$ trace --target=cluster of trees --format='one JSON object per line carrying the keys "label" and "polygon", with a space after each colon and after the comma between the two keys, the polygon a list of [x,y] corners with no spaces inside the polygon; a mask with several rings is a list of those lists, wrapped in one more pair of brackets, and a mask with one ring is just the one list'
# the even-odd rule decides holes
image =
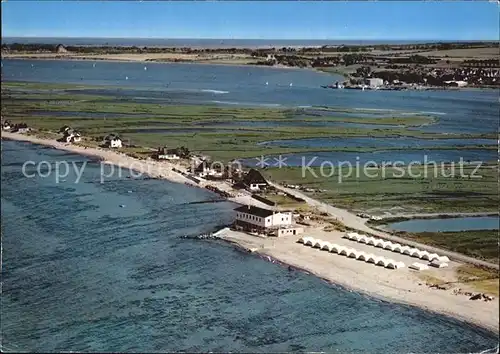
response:
{"label": "cluster of trees", "polygon": [[191,152],[190,151],[187,147],[182,146],[174,149],[176,154],[177,155],[181,158],[188,158],[191,156]]}
{"label": "cluster of trees", "polygon": [[26,44],[15,43],[11,44],[2,44],[2,52],[5,51],[43,51],[56,52],[57,50],[57,45],[49,44]]}
{"label": "cluster of trees", "polygon": [[333,56],[329,57],[318,57],[314,59],[311,60],[311,67],[315,67],[335,66],[340,64],[341,58],[338,56]]}
{"label": "cluster of trees", "polygon": [[500,60],[498,59],[488,59],[484,60],[467,60],[463,61],[461,65],[465,67],[500,67]]}
{"label": "cluster of trees", "polygon": [[412,83],[423,84],[425,83],[424,76],[416,72],[410,71],[403,72],[389,71],[377,71],[372,73],[372,76],[376,78],[380,78],[385,81],[392,82],[397,80],[408,83]]}
{"label": "cluster of trees", "polygon": [[353,77],[367,77],[370,75],[371,71],[371,67],[367,66],[363,66],[358,68],[357,68],[355,73],[351,74]]}
{"label": "cluster of trees", "polygon": [[365,63],[368,59],[369,58],[365,55],[359,54],[346,54],[342,56],[342,60],[345,66],[348,66],[361,63]]}
{"label": "cluster of trees", "polygon": [[429,57],[418,55],[412,55],[412,56],[405,58],[397,58],[391,59],[390,58],[389,63],[394,64],[394,63],[403,64],[433,64],[437,63],[437,60],[428,58]]}

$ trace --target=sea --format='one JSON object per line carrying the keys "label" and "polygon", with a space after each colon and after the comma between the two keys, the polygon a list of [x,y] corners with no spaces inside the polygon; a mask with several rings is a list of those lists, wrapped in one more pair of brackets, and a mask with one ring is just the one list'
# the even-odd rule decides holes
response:
{"label": "sea", "polygon": [[[209,231],[232,220],[234,204],[228,203],[201,203],[215,200],[214,195],[204,190],[136,175],[124,170],[106,171],[107,178],[101,179],[103,165],[88,158],[29,143],[2,140],[1,169],[1,222],[3,255],[1,308],[2,316],[2,352],[158,352],[162,351],[213,352],[345,352],[394,353],[421,352],[472,353],[494,348],[497,344],[496,335],[462,322],[413,307],[379,300],[323,281],[313,276],[278,265],[219,242],[189,238]],[[68,171],[55,167],[65,160],[71,167]]]}
{"label": "sea", "polygon": [[[416,44],[435,43],[435,40],[413,40],[409,41],[393,40],[386,40],[382,41],[374,40],[323,40],[311,39],[307,40],[281,39],[215,39],[183,38],[96,38],[74,37],[4,37],[1,44],[10,44],[14,43],[27,44],[61,44],[69,46],[127,46],[168,47],[205,48],[259,48],[302,47],[341,46],[342,45],[369,45],[386,44],[390,45],[407,44]],[[458,43],[462,41],[440,41],[440,43]],[[469,42],[481,42],[479,41],[466,41]]]}
{"label": "sea", "polygon": [[[231,222],[236,205],[228,202],[215,202],[216,196],[209,191],[136,175],[126,170],[112,170],[93,159],[33,144],[2,140],[1,178],[2,282],[2,351],[21,352],[97,351],[102,352],[221,351],[246,352],[354,352],[385,353],[418,352],[478,352],[497,347],[497,335],[474,326],[413,307],[379,300],[323,281],[313,276],[284,267],[220,242],[193,238]],[[2,60],[3,80],[79,83],[97,86],[99,91],[130,100],[145,99],[192,104],[219,101],[234,105],[246,104],[282,107],[322,105],[368,109],[399,109],[411,112],[430,111],[440,113],[442,128],[468,132],[495,132],[496,91],[416,92],[403,93],[357,92],[352,94],[318,88],[335,77],[311,71],[213,65],[159,64],[127,63],[69,61]],[[469,119],[467,112],[475,112],[474,120]]]}

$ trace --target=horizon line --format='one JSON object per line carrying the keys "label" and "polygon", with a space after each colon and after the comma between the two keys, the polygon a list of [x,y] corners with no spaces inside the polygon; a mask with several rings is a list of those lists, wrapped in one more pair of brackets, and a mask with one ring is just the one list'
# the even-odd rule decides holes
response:
{"label": "horizon line", "polygon": [[340,41],[344,40],[349,41],[423,41],[437,42],[439,41],[452,42],[498,42],[498,39],[455,39],[433,38],[420,39],[404,38],[383,38],[379,39],[369,38],[337,38],[319,39],[309,38],[305,39],[297,38],[227,38],[215,37],[211,38],[205,37],[116,37],[94,36],[89,37],[83,36],[36,36],[28,35],[26,36],[2,36],[2,39],[15,38],[58,39],[138,39],[140,40],[145,39],[156,40],[154,39],[165,40],[184,40],[188,39],[201,40],[245,40],[268,41],[318,41],[316,42],[325,41]]}

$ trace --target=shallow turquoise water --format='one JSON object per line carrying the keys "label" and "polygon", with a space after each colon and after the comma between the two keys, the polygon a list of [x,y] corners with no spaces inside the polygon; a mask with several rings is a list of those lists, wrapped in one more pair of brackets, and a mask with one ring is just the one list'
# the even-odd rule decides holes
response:
{"label": "shallow turquoise water", "polygon": [[[26,179],[21,172],[26,160],[55,162],[64,160],[82,166],[87,158],[25,143],[2,141],[2,166],[1,213],[3,244],[2,340],[4,350],[15,351],[235,351],[259,352],[309,351],[387,353],[416,352],[470,352],[495,347],[497,342],[495,335],[446,317],[434,315],[416,308],[384,302],[328,284],[314,277],[282,267],[216,242],[179,238],[183,235],[196,235],[231,220],[233,205],[229,203],[195,204],[191,202],[215,199],[209,192],[163,181],[126,178],[130,175],[124,170],[121,179],[117,173],[100,184],[100,165],[96,162],[88,163],[78,184],[74,172],[57,185],[54,175]],[[37,170],[32,165],[26,172]]]}
{"label": "shallow turquoise water", "polygon": [[486,216],[484,217],[468,217],[456,218],[434,219],[416,219],[393,223],[392,223],[387,226],[391,229],[399,231],[416,232],[433,232],[456,231],[479,230],[499,230],[499,218],[495,216]]}

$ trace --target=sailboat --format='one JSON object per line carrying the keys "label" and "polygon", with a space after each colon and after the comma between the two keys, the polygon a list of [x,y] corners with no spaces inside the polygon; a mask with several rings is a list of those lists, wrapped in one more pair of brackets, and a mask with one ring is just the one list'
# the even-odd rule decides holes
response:
{"label": "sailboat", "polygon": [[265,83],[267,87],[268,83],[268,82]]}
{"label": "sailboat", "polygon": [[292,87],[293,85],[293,83],[290,83],[289,86]]}
{"label": "sailboat", "polygon": [[144,70],[147,71],[147,67],[145,66],[144,65]]}

